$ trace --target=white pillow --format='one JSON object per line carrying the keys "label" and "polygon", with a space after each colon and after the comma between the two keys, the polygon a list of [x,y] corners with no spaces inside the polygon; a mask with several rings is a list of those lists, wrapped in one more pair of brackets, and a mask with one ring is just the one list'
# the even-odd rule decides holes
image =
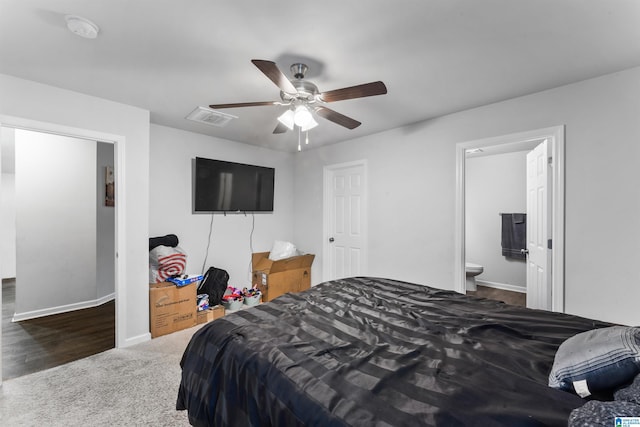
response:
{"label": "white pillow", "polygon": [[281,241],[276,240],[273,246],[269,255],[269,260],[275,261],[292,257],[297,254],[295,245],[289,242]]}

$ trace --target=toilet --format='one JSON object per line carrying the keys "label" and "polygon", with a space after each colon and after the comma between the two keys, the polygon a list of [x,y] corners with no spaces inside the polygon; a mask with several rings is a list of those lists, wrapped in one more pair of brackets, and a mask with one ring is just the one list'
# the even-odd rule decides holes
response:
{"label": "toilet", "polygon": [[466,291],[476,291],[477,287],[476,286],[476,281],[475,277],[483,272],[483,266],[465,261]]}

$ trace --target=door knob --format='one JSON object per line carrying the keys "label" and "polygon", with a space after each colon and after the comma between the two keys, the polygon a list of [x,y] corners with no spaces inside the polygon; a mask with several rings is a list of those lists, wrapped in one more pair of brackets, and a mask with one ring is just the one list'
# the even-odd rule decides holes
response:
{"label": "door knob", "polygon": [[522,249],[520,250],[521,254],[526,255],[527,255],[529,254],[529,250],[527,249]]}
{"label": "door knob", "polygon": [[332,242],[330,243],[334,242],[335,239],[332,237],[330,237],[329,240],[329,242]]}

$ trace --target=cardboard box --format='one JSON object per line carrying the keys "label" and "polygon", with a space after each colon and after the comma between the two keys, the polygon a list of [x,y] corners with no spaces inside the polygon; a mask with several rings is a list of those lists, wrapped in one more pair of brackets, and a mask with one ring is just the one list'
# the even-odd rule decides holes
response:
{"label": "cardboard box", "polygon": [[208,322],[224,316],[225,314],[225,308],[221,305],[217,305],[204,310],[197,312],[197,324],[207,323]]}
{"label": "cardboard box", "polygon": [[283,260],[273,261],[269,259],[269,252],[262,252],[252,254],[253,278],[253,282],[262,293],[262,301],[267,302],[285,293],[292,292],[299,292],[310,288],[311,284],[311,268],[315,255],[309,254],[292,257]]}
{"label": "cardboard box", "polygon": [[153,338],[191,327],[196,325],[197,304],[196,297],[196,284],[194,283],[179,287],[172,283],[167,282],[150,284],[149,296],[150,306],[150,331]]}

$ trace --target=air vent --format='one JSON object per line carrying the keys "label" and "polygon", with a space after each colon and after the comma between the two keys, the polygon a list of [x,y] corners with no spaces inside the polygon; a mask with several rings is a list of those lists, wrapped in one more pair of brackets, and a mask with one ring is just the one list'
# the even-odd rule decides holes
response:
{"label": "air vent", "polygon": [[196,107],[186,118],[186,119],[202,123],[209,125],[220,127],[224,127],[233,119],[239,118],[238,117],[228,114],[217,111],[204,107]]}

